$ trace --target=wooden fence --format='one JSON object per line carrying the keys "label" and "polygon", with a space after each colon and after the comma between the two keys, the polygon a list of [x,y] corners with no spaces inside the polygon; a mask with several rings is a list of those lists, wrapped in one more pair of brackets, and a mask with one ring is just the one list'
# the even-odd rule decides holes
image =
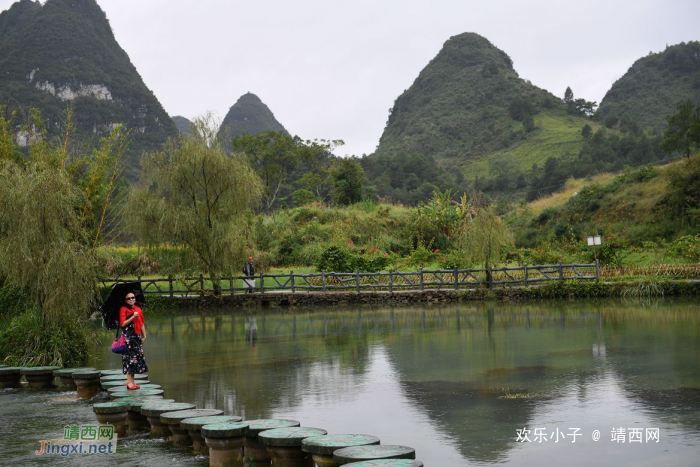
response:
{"label": "wooden fence", "polygon": [[[588,264],[564,264],[560,263],[552,265],[541,265],[484,269],[443,269],[406,272],[391,271],[387,272],[365,273],[357,271],[350,273],[325,272],[304,274],[296,274],[292,271],[288,274],[260,274],[255,276],[254,293],[287,292],[316,292],[349,291],[364,292],[437,289],[457,290],[464,288],[522,285],[526,287],[540,282],[573,279],[594,279],[600,277],[600,269],[598,263]],[[207,294],[213,293],[213,286],[203,275],[198,277],[139,278],[144,294],[156,294],[173,297]],[[244,276],[222,278],[220,284],[222,294],[244,293],[250,290],[243,283]],[[103,279],[103,286],[111,286],[120,282],[127,282],[134,279]]]}

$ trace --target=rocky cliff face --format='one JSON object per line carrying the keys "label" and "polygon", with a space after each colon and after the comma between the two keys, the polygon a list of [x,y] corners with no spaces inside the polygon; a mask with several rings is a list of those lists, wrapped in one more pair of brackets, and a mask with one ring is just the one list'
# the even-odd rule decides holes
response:
{"label": "rocky cliff face", "polygon": [[0,14],[0,78],[0,102],[22,110],[19,114],[26,113],[26,109],[33,107],[41,110],[49,134],[59,133],[66,108],[73,107],[76,137],[95,142],[121,122],[132,131],[132,140],[126,159],[125,175],[132,180],[138,178],[140,153],[155,150],[169,137],[177,135],[176,127],[155,96],[146,86],[125,52],[116,41],[106,16],[94,0],[47,0],[44,5],[30,0],[21,0]]}

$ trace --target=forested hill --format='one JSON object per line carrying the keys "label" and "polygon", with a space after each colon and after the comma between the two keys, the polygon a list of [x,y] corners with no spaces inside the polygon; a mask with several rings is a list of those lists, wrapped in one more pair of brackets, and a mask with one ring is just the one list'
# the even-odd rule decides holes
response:
{"label": "forested hill", "polygon": [[[387,124],[375,154],[420,154],[433,157],[438,161],[458,159],[462,161],[477,158],[481,155],[506,148],[521,140],[532,127],[532,116],[541,108],[565,107],[560,99],[520,78],[515,70],[508,55],[494,46],[486,39],[474,33],[463,33],[449,39],[438,54],[421,72],[411,87],[398,97],[390,113]],[[509,110],[514,102],[522,104],[522,108]]]}
{"label": "forested hill", "polygon": [[239,98],[235,104],[230,108],[222,123],[217,136],[224,141],[228,147],[232,139],[243,134],[256,135],[265,132],[282,132],[287,133],[283,125],[278,122],[269,108],[254,94],[248,92]]}
{"label": "forested hill", "polygon": [[105,14],[94,0],[47,0],[43,6],[38,2],[21,0],[0,15],[0,104],[8,104],[11,110],[19,110],[18,115],[26,115],[26,109],[33,107],[41,109],[48,131],[53,134],[59,131],[65,118],[63,110],[73,106],[76,137],[81,140],[94,141],[107,134],[117,123],[123,123],[132,130],[132,139],[125,169],[126,176],[132,180],[138,177],[140,153],[145,150],[154,150],[160,147],[167,137],[178,135],[175,125],[151,91],[147,88],[127,55],[117,42]]}
{"label": "forested hill", "polygon": [[696,41],[669,46],[662,53],[652,53],[636,61],[630,68],[625,75],[615,82],[602,101],[596,115],[602,120],[610,114],[621,118],[626,112],[644,128],[652,127],[658,130],[666,128],[666,116],[676,113],[678,104],[688,100],[697,105],[700,104],[700,42]]}

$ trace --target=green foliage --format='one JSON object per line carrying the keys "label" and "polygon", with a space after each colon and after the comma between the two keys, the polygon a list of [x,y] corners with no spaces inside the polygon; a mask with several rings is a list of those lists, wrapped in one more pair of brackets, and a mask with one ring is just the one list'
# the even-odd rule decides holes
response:
{"label": "green foliage", "polygon": [[280,196],[291,195],[293,183],[299,182],[310,191],[315,188],[320,191],[322,182],[320,178],[303,177],[309,172],[324,173],[333,160],[331,153],[334,147],[344,144],[341,140],[333,141],[304,141],[297,136],[291,137],[284,132],[266,132],[254,135],[246,133],[235,137],[232,141],[233,151],[243,154],[247,157],[249,165],[254,169],[263,183],[263,190],[262,195],[265,211],[269,212],[280,204]]}
{"label": "green foliage", "polygon": [[684,221],[697,222],[700,218],[698,211],[700,208],[700,157],[692,157],[670,168],[667,172],[668,181],[666,198],[664,202],[673,216]]}
{"label": "green foliage", "polygon": [[239,154],[226,155],[220,142],[214,136],[209,120],[202,119],[196,121],[193,127],[193,137],[169,141],[160,152],[149,156],[144,170],[145,188],[134,191],[129,208],[131,227],[144,246],[150,247],[168,245],[181,245],[185,254],[181,268],[194,267],[206,272],[217,290],[221,274],[230,274],[239,269],[238,265],[243,264],[247,249],[251,247],[251,209],[258,202],[262,190],[259,178]]}
{"label": "green foliage", "polygon": [[40,313],[34,309],[29,309],[12,318],[7,327],[0,332],[0,360],[5,364],[13,366],[41,366],[52,365],[66,367],[84,365],[87,359],[91,332],[84,326],[77,325],[68,319],[49,326],[45,324]]}
{"label": "green foliage", "polygon": [[351,252],[343,248],[333,246],[324,250],[315,266],[318,271],[335,272],[353,272],[357,270],[361,272],[376,272],[387,268],[389,264],[389,257],[375,253],[364,253]]}
{"label": "green foliage", "polygon": [[0,324],[0,328],[4,327],[12,318],[26,311],[28,300],[22,292],[20,288],[16,286],[2,286],[0,289],[0,317],[2,324]]}
{"label": "green foliage", "polygon": [[346,158],[338,161],[332,166],[329,172],[332,182],[332,187],[331,196],[333,200],[337,205],[344,206],[356,203],[362,199],[364,186],[366,181],[364,171],[359,162],[354,158]]}
{"label": "green foliage", "polygon": [[670,251],[676,256],[687,259],[693,262],[700,262],[700,234],[694,235],[686,235],[679,238],[672,242],[670,246]]}
{"label": "green foliage", "polygon": [[693,41],[669,46],[663,52],[650,54],[637,60],[622,77],[614,83],[601,102],[596,117],[601,120],[613,113],[621,116],[620,127],[622,131],[635,130],[625,123],[625,113],[642,128],[652,127],[657,130],[663,130],[667,125],[666,116],[676,113],[676,106],[689,99],[696,105],[700,105],[700,94],[698,90],[700,62],[697,58],[700,54],[700,42]]}
{"label": "green foliage", "polygon": [[695,110],[691,100],[687,100],[678,106],[678,111],[676,114],[667,116],[667,120],[668,126],[664,132],[661,147],[669,154],[680,152],[684,157],[688,158],[700,148],[700,105]]}

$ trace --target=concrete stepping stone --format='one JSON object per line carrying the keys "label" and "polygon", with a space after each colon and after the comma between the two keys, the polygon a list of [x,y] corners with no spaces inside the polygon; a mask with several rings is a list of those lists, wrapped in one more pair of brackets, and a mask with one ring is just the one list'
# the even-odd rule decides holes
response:
{"label": "concrete stepping stone", "polygon": [[[100,381],[101,383],[109,381],[126,381],[128,377],[124,374],[120,374],[101,376]],[[136,380],[148,379],[148,374],[135,374],[134,377]]]}
{"label": "concrete stepping stone", "polygon": [[130,405],[126,402],[107,402],[93,405],[93,409],[100,425],[112,425],[119,438],[122,438],[126,436],[126,431],[127,413]]}
{"label": "concrete stepping stone", "polygon": [[224,411],[216,409],[195,409],[191,410],[184,410],[172,412],[168,412],[161,414],[160,421],[168,426],[173,436],[173,440],[174,444],[184,446],[193,446],[193,440],[190,436],[187,429],[185,429],[180,426],[180,422],[187,418],[222,415]]}
{"label": "concrete stepping stone", "polygon": [[242,417],[238,416],[214,415],[216,416],[202,416],[183,419],[180,423],[180,427],[188,432],[189,435],[193,442],[193,448],[195,452],[208,452],[206,444],[204,439],[201,435],[201,428],[206,425],[217,424],[227,422],[238,422],[242,421]]}
{"label": "concrete stepping stone", "polygon": [[350,467],[424,467],[423,462],[417,460],[401,459],[380,459],[376,460],[355,462],[349,464],[345,464],[345,466]]}
{"label": "concrete stepping stone", "polygon": [[21,387],[20,381],[21,377],[21,369],[18,367],[5,367],[0,369],[0,389],[9,388],[17,388]]}
{"label": "concrete stepping stone", "polygon": [[61,368],[57,366],[41,366],[39,367],[22,367],[20,371],[21,373],[26,379],[29,384],[29,388],[38,389],[49,388],[53,386],[54,375],[53,374],[54,371]]}
{"label": "concrete stepping stone", "polygon": [[[122,387],[126,389],[126,380],[122,380],[124,381],[109,381],[100,383],[102,389],[107,391],[111,388]],[[140,386],[142,384],[140,383],[147,384],[151,384],[150,381],[146,380],[139,380],[138,382]]]}
{"label": "concrete stepping stone", "polygon": [[415,459],[415,450],[409,447],[397,445],[372,445],[368,446],[360,446],[343,448],[334,452],[333,456],[335,462],[339,465],[345,465],[353,462],[382,459]]}
{"label": "concrete stepping stone", "polygon": [[78,398],[86,399],[92,397],[99,392],[101,388],[99,382],[100,374],[101,374],[100,370],[80,370],[82,371],[77,371],[72,374],[77,390],[77,394]]}
{"label": "concrete stepping stone", "polygon": [[107,369],[105,370],[99,370],[101,374],[101,376],[116,375],[124,374],[122,369]]}
{"label": "concrete stepping stone", "polygon": [[201,430],[201,436],[204,437],[206,444],[209,448],[210,460],[210,467],[227,467],[233,465],[242,465],[244,457],[244,441],[248,426],[248,422],[225,422],[209,425],[204,425]]}
{"label": "concrete stepping stone", "polygon": [[[167,425],[163,424],[160,420],[160,415],[163,413],[184,410],[190,410],[196,408],[195,404],[174,402],[168,403],[155,401],[142,404],[141,407],[141,414],[147,417],[151,427],[151,438],[168,437],[171,433]],[[148,391],[163,391],[161,390],[145,390]]]}
{"label": "concrete stepping stone", "polygon": [[73,390],[78,389],[73,379],[73,373],[80,371],[93,371],[97,369],[90,367],[79,367],[77,368],[65,368],[56,370],[55,369],[53,373],[54,377],[58,377],[62,385],[65,389],[69,389]]}
{"label": "concrete stepping stone", "polygon": [[297,466],[302,467],[308,465],[312,462],[311,454],[302,450],[302,443],[304,439],[311,437],[317,437],[328,434],[326,430],[317,428],[301,427],[290,427],[288,428],[280,428],[263,431],[258,434],[258,438],[259,442],[266,446],[271,458],[273,466],[285,466],[290,467]]}
{"label": "concrete stepping stone", "polygon": [[[126,385],[122,383],[122,385],[112,387],[107,389],[107,391],[110,395],[114,393],[128,392],[131,393],[139,390],[128,389]],[[150,383],[139,384],[140,390],[149,389],[162,389],[161,385],[154,384],[149,382]]]}
{"label": "concrete stepping stone", "polygon": [[376,445],[380,444],[380,440],[377,436],[357,434],[334,434],[304,439],[302,443],[302,450],[311,454],[314,462],[320,467],[336,467],[337,465],[333,459],[333,454],[336,450],[348,447],[367,445]]}
{"label": "concrete stepping stone", "polygon": [[294,420],[278,419],[257,419],[248,421],[248,428],[244,442],[244,453],[245,459],[260,462],[270,462],[271,458],[266,446],[260,443],[258,439],[258,434],[263,431],[276,428],[295,427],[300,427],[300,422]]}
{"label": "concrete stepping stone", "polygon": [[164,389],[138,389],[136,390],[120,391],[109,393],[110,399],[115,401],[119,399],[124,397],[145,396],[164,395]]}
{"label": "concrete stepping stone", "polygon": [[127,414],[127,422],[129,431],[150,431],[151,427],[146,416],[141,414],[140,408],[144,403],[151,402],[156,402],[171,403],[176,401],[173,399],[164,399],[163,396],[145,396],[137,397],[132,397],[119,398],[119,402],[129,402],[129,410]]}

